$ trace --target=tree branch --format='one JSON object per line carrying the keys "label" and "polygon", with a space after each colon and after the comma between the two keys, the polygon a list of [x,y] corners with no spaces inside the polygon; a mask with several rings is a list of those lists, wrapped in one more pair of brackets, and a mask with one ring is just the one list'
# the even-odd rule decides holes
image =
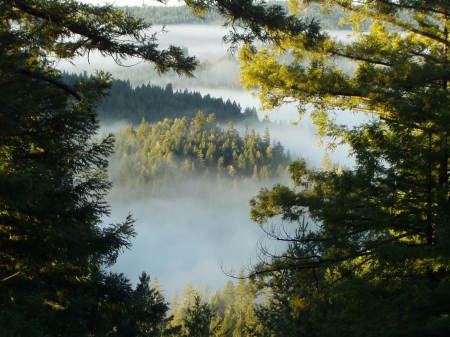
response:
{"label": "tree branch", "polygon": [[0,282],[4,282],[9,280],[19,275],[20,273],[21,275],[21,271],[19,271],[13,274],[3,278],[4,279],[0,279]]}
{"label": "tree branch", "polygon": [[79,101],[80,101],[82,100],[82,96],[73,88],[66,84],[60,81],[55,78],[51,77],[46,74],[39,72],[34,72],[29,70],[23,69],[14,69],[13,67],[12,71],[16,73],[21,74],[48,82],[65,91],[74,97]]}
{"label": "tree branch", "polygon": [[446,11],[428,7],[420,6],[413,6],[404,4],[394,3],[390,1],[386,0],[378,0],[379,2],[395,7],[405,9],[409,9],[421,11],[426,13],[429,12],[436,13],[434,14],[450,15],[450,12],[446,12]]}
{"label": "tree branch", "polygon": [[392,66],[392,64],[384,61],[379,60],[375,60],[359,56],[346,54],[337,50],[334,50],[330,51],[330,54],[334,56],[338,56],[354,60],[366,62],[379,65],[388,66],[388,67]]}
{"label": "tree branch", "polygon": [[342,3],[342,2],[335,0],[333,2],[338,6],[344,9],[349,11],[358,13],[362,13],[369,18],[376,20],[380,20],[393,25],[422,36],[427,37],[438,42],[447,46],[450,44],[447,40],[433,34],[419,30],[419,29],[412,27],[402,22],[400,22],[392,18],[385,16],[376,15],[372,13],[361,8],[355,8],[351,5]]}

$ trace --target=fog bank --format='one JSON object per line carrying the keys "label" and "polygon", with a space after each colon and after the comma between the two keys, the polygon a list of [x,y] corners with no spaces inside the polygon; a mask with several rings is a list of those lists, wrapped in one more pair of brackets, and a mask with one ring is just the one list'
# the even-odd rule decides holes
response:
{"label": "fog bank", "polygon": [[259,226],[251,221],[249,215],[249,200],[256,195],[260,188],[264,186],[271,187],[274,182],[257,182],[249,180],[231,181],[218,185],[214,179],[199,178],[181,182],[166,197],[155,197],[149,189],[148,196],[135,197],[119,186],[115,186],[110,200],[113,212],[111,218],[116,221],[122,219],[131,211],[136,221],[135,228],[138,234],[132,241],[133,247],[121,254],[113,270],[123,272],[135,282],[142,271],[146,271],[151,275],[158,278],[166,295],[171,296],[178,290],[184,289],[185,284],[190,283],[200,288],[207,286],[211,289],[221,288],[229,278],[222,270],[238,272],[241,267],[252,265],[258,261],[258,244],[262,243],[275,249],[281,245],[267,239]]}

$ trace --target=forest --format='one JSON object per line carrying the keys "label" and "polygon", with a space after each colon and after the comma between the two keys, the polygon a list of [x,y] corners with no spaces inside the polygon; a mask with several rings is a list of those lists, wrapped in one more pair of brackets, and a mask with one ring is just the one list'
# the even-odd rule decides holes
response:
{"label": "forest", "polygon": [[[439,0],[381,0],[359,1],[337,0],[291,0],[288,6],[251,0],[186,0],[173,20],[182,22],[184,14],[222,16],[228,28],[225,40],[238,51],[241,85],[247,90],[256,90],[263,109],[274,109],[295,101],[300,117],[310,117],[317,133],[330,151],[345,144],[354,163],[346,168],[330,164],[317,169],[304,159],[290,157],[287,150],[271,138],[270,123],[263,134],[228,123],[228,128],[218,122],[228,112],[244,115],[237,104],[197,94],[147,86],[134,87],[102,71],[70,81],[57,64],[62,60],[71,61],[95,53],[119,63],[128,58],[140,60],[159,73],[173,72],[180,76],[192,76],[200,61],[180,46],[161,47],[149,30],[150,24],[122,9],[75,0],[0,0],[0,335],[6,337],[341,337],[438,337],[450,335],[450,52],[450,2]],[[187,180],[193,173],[200,178],[192,184],[191,198],[198,181],[233,181],[238,194],[244,194],[246,179],[261,188],[249,201],[249,218],[274,245],[260,245],[257,259],[237,272],[222,270],[230,279],[223,287],[201,290],[192,284],[169,300],[157,278],[144,270],[136,282],[114,267],[141,232],[133,215],[112,218],[111,190],[130,198],[122,184],[136,188],[161,181]],[[228,213],[227,194],[210,189],[199,212],[173,204],[165,209],[164,219],[190,216],[190,230],[177,234],[183,240],[208,228],[196,225],[196,217],[209,210],[209,199],[219,198],[222,209],[212,221],[221,224],[221,215]],[[112,113],[135,124],[113,134],[101,134],[101,103],[113,98]],[[145,115],[154,93],[174,101],[179,99],[212,106],[219,111],[177,110],[177,103]],[[353,29],[352,39],[343,41],[329,34],[323,17],[339,7],[339,20]],[[166,251],[140,257],[171,266],[172,280],[185,277],[180,265]],[[163,245],[176,250],[170,225],[146,228]],[[355,116],[369,116],[355,125],[338,119],[348,110]],[[215,236],[227,240],[226,229],[235,225],[235,213]],[[226,243],[225,255],[231,255],[241,247]],[[181,249],[186,257],[202,242]],[[156,16],[169,18],[169,10],[155,9]],[[131,107],[119,106],[120,91]],[[280,177],[286,166],[290,181],[286,182]],[[351,71],[342,68],[342,61],[352,64]],[[131,113],[129,120],[115,105]],[[203,241],[212,241],[212,236],[198,236]],[[211,249],[199,259],[208,260]],[[172,191],[182,193],[177,184]],[[150,209],[146,198],[142,206]]]}
{"label": "forest", "polygon": [[[225,123],[231,121],[236,123],[241,122],[249,124],[258,123],[258,117],[255,109],[247,108],[243,109],[235,102],[228,100],[225,101],[221,98],[216,98],[209,95],[202,95],[198,92],[180,91],[175,91],[170,83],[163,88],[155,85],[145,84],[136,87],[132,87],[129,81],[113,79],[109,91],[109,95],[100,100],[96,106],[99,120],[105,122],[127,122],[137,124],[144,119],[149,122],[154,122],[159,121],[165,118],[194,117],[198,111],[202,111],[207,114],[214,113],[218,122]],[[64,74],[63,77],[67,83],[72,83],[87,80],[87,75]]]}
{"label": "forest", "polygon": [[153,125],[143,120],[137,128],[129,127],[117,133],[115,152],[111,162],[117,161],[118,173],[112,177],[113,181],[137,188],[143,185],[154,185],[177,184],[177,180],[185,180],[192,176],[215,177],[265,179],[281,175],[291,160],[283,147],[280,143],[273,144],[270,139],[270,134],[267,128],[262,138],[255,130],[248,131],[241,137],[231,122],[225,131],[215,120],[215,114],[206,115],[200,111],[194,118],[186,118],[166,119]]}

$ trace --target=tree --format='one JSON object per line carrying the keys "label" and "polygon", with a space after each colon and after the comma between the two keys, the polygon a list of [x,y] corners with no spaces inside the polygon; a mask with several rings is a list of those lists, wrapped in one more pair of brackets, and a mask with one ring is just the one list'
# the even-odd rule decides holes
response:
{"label": "tree", "polygon": [[88,101],[78,104],[68,104],[68,96],[55,90],[52,84],[22,75],[12,75],[2,67],[2,118],[4,122],[1,133],[1,232],[2,251],[0,260],[1,270],[1,324],[4,335],[55,334],[61,329],[73,328],[74,334],[86,327],[84,322],[77,322],[78,307],[86,305],[90,302],[83,294],[85,288],[102,265],[114,262],[120,250],[128,245],[128,238],[134,234],[131,217],[120,224],[102,226],[100,220],[109,210],[103,199],[109,185],[105,178],[106,156],[111,152],[113,144],[111,136],[98,143],[89,141],[96,129],[95,115]]}
{"label": "tree", "polygon": [[158,337],[163,335],[170,330],[168,327],[170,319],[167,315],[169,308],[159,289],[155,286],[151,286],[150,282],[150,278],[144,271],[140,277],[132,298],[131,305],[134,310],[131,313],[132,320],[136,321],[137,337]]}
{"label": "tree", "polygon": [[[185,118],[165,119],[160,122],[150,125],[144,120],[136,130],[128,128],[116,133],[116,152],[111,161],[118,163],[120,168],[113,177],[115,182],[126,183],[135,192],[139,192],[144,188],[149,193],[149,187],[165,185],[169,187],[185,180],[190,176],[207,176],[213,174],[217,177],[216,181],[222,178],[230,178],[239,179],[249,177],[266,179],[277,175],[286,168],[290,160],[282,146],[276,147],[276,151],[254,131],[249,135],[242,137],[231,125],[225,132],[214,119],[214,115],[205,116],[201,111],[192,119]],[[252,166],[248,163],[255,162],[255,156],[262,167],[260,175],[256,164]],[[177,160],[182,162],[181,170],[176,164]],[[163,191],[158,190],[158,195]]]}
{"label": "tree", "polygon": [[[132,292],[127,280],[119,275],[106,275],[101,268],[113,263],[122,249],[128,247],[130,237],[134,235],[131,216],[119,224],[103,225],[103,218],[110,213],[104,198],[111,184],[106,179],[107,156],[112,152],[113,138],[108,137],[101,141],[92,140],[98,128],[94,103],[106,93],[109,77],[101,73],[95,78],[70,86],[63,82],[59,73],[53,67],[53,59],[68,59],[94,51],[114,57],[118,63],[126,56],[134,56],[154,63],[159,71],[171,69],[189,75],[196,64],[195,59],[185,56],[180,48],[170,47],[166,50],[158,50],[155,38],[144,33],[148,25],[110,6],[98,7],[81,4],[75,1],[25,0],[0,1],[0,87],[2,91],[0,118],[2,122],[0,133],[0,222],[0,328],[4,336],[101,336],[119,331],[117,320],[108,318],[109,313],[114,317],[114,310],[104,309],[115,307],[113,297],[118,293],[121,302]],[[160,313],[154,312],[156,319]]]}
{"label": "tree", "polygon": [[210,307],[208,303],[203,302],[199,295],[195,295],[191,304],[187,308],[184,314],[182,321],[182,337],[208,337],[213,335],[214,331],[219,326],[212,326],[213,321],[215,314]]}
{"label": "tree", "polygon": [[[181,328],[178,336],[208,336],[226,337],[257,336],[261,329],[255,313],[256,303],[256,296],[253,285],[243,277],[235,287],[231,280],[227,282],[223,289],[216,290],[212,296],[200,295],[199,291],[187,285],[182,301],[176,301],[174,308],[174,318],[171,324],[176,327],[178,324]],[[244,276],[242,271],[240,276]]]}
{"label": "tree", "polygon": [[[252,202],[252,218],[261,224],[277,216],[298,226],[292,235],[284,235],[282,230],[267,230],[271,236],[289,243],[289,249],[279,256],[271,256],[267,264],[258,265],[253,274],[270,276],[265,280],[276,289],[284,290],[286,303],[277,309],[279,313],[288,312],[295,325],[297,335],[338,336],[438,336],[449,334],[449,313],[446,305],[450,288],[450,262],[449,138],[450,122],[448,81],[449,77],[449,21],[450,9],[448,1],[375,0],[371,1],[324,0],[316,2],[331,10],[335,5],[349,14],[346,20],[353,25],[355,37],[351,41],[341,42],[322,32],[311,39],[307,33],[274,28],[271,21],[255,23],[273,43],[269,48],[258,49],[247,42],[241,50],[242,80],[248,88],[257,87],[263,105],[270,109],[293,99],[305,107],[313,106],[312,117],[322,135],[332,137],[351,146],[357,166],[339,172],[310,170],[302,160],[290,166],[294,189],[278,185],[271,190],[262,190]],[[367,114],[372,118],[354,128],[338,125],[333,118],[347,110]],[[368,34],[357,33],[359,25],[369,19],[372,23]],[[291,1],[292,9],[301,8],[301,1]],[[247,19],[256,19],[256,13],[249,12]]]}
{"label": "tree", "polygon": [[[121,121],[126,121],[136,124],[140,123],[143,118],[149,122],[154,122],[169,118],[194,117],[199,110],[201,110],[208,114],[213,113],[217,115],[217,120],[221,122],[234,121],[244,121],[247,123],[257,123],[258,119],[255,112],[249,109],[243,109],[234,102],[228,104],[221,98],[215,98],[208,95],[202,96],[197,100],[192,99],[199,96],[199,92],[177,91],[173,91],[172,86],[166,86],[166,88],[150,85],[143,85],[133,88],[128,81],[113,79],[111,85],[108,96],[99,101],[96,107],[100,122]],[[63,73],[63,79],[68,82],[76,82],[82,80],[88,80],[88,76],[84,75],[78,75]]]}

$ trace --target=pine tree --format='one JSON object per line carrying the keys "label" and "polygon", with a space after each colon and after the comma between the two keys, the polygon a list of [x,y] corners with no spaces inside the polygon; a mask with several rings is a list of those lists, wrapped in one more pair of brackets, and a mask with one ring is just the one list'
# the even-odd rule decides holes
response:
{"label": "pine tree", "polygon": [[[316,2],[331,10],[336,6],[348,13],[347,22],[353,25],[355,37],[351,41],[339,42],[325,33],[312,34],[276,27],[270,20],[257,21],[261,12],[249,12],[241,15],[254,22],[246,25],[253,32],[255,25],[261,29],[263,40],[275,42],[271,47],[258,49],[248,42],[241,50],[242,80],[248,88],[257,87],[264,107],[272,108],[294,98],[301,105],[314,105],[312,117],[322,135],[332,137],[350,145],[356,161],[355,168],[335,172],[311,170],[301,161],[291,165],[290,170],[295,189],[277,185],[273,190],[263,190],[253,201],[252,217],[261,224],[276,216],[299,225],[292,235],[286,236],[276,230],[270,234],[291,244],[286,252],[257,267],[254,274],[266,275],[286,295],[277,301],[279,316],[290,315],[291,329],[298,336],[438,336],[449,334],[449,315],[445,304],[450,298],[450,234],[449,163],[450,97],[448,88],[449,72],[449,28],[450,3],[446,1],[375,0],[371,1],[324,0]],[[353,128],[338,125],[333,118],[344,110],[371,115],[370,121]],[[365,34],[359,33],[360,24],[371,21],[370,31]],[[291,1],[293,9],[301,10],[301,1]],[[275,323],[274,335],[283,335],[281,327]],[[342,59],[350,66],[346,69],[341,69]]]}
{"label": "pine tree", "polygon": [[[103,224],[104,218],[110,212],[104,198],[111,184],[106,179],[107,156],[112,152],[113,140],[110,136],[101,141],[92,140],[98,128],[94,104],[107,92],[109,76],[101,74],[91,80],[69,85],[63,81],[60,74],[53,67],[53,59],[69,59],[95,50],[114,57],[118,62],[126,56],[134,56],[154,63],[160,71],[171,69],[189,75],[197,63],[194,59],[184,56],[180,48],[171,47],[167,50],[156,50],[153,38],[143,33],[149,26],[110,6],[98,7],[83,4],[70,0],[59,1],[41,0],[0,1],[0,85],[1,91],[0,176],[0,329],[2,336],[90,336],[119,335],[124,332],[115,320],[125,302],[132,291],[127,279],[119,275],[106,275],[102,268],[113,263],[121,250],[129,246],[129,238],[134,235],[131,217],[118,224]],[[123,324],[134,324],[132,320],[124,320]]]}
{"label": "pine tree", "polygon": [[159,282],[155,278],[153,283],[150,283],[150,278],[146,273],[142,273],[132,297],[132,319],[135,323],[136,335],[138,337],[159,337],[172,330],[169,328],[170,320],[170,316],[168,319],[167,315],[169,307],[161,293]]}
{"label": "pine tree", "polygon": [[188,306],[184,314],[182,321],[182,337],[209,337],[213,335],[213,331],[219,327],[217,326],[213,327],[212,325],[214,318],[215,314],[211,309],[208,303],[203,302],[200,296],[196,295],[193,300],[190,306]]}

